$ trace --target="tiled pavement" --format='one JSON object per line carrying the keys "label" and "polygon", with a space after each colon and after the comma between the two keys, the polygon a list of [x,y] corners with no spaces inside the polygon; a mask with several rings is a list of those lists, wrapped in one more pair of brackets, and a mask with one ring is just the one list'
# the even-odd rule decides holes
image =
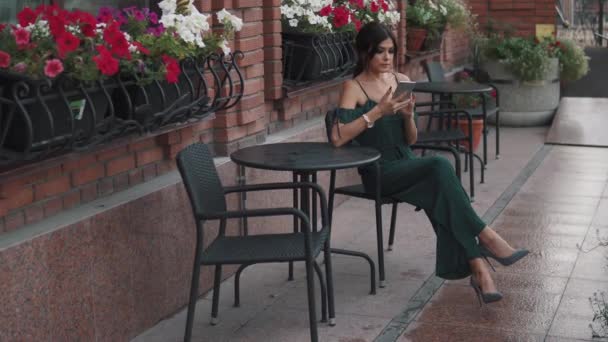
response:
{"label": "tiled pavement", "polygon": [[[369,295],[369,278],[363,262],[353,257],[333,256],[337,320],[335,328],[319,323],[320,340],[341,342],[386,341],[556,341],[591,340],[590,324],[592,313],[588,299],[595,291],[608,290],[608,248],[599,248],[587,253],[578,249],[577,244],[587,251],[597,244],[596,231],[608,238],[608,149],[560,146],[542,147],[547,128],[503,128],[501,160],[494,160],[493,144],[490,149],[486,183],[477,187],[475,209],[487,219],[497,217],[491,225],[516,246],[527,246],[534,253],[517,264],[508,268],[498,266],[495,278],[505,297],[503,301],[479,308],[473,291],[464,280],[442,282],[433,276],[435,237],[425,215],[404,204],[399,207],[395,250],[385,253],[388,283],[377,295]],[[285,264],[254,265],[242,273],[241,308],[232,308],[233,278],[221,284],[220,325],[209,326],[211,292],[198,302],[193,341],[309,341],[303,265],[296,265],[296,281],[287,282]],[[335,210],[332,241],[334,246],[363,251],[375,257],[375,241],[373,209],[371,202],[351,199]],[[186,315],[183,310],[136,337],[135,341],[181,341]],[[387,206],[384,213],[385,228],[390,214]]]}

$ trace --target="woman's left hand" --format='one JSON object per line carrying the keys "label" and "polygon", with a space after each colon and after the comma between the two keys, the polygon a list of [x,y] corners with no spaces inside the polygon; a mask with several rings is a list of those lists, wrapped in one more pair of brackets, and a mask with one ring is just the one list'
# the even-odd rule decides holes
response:
{"label": "woman's left hand", "polygon": [[410,100],[408,104],[402,109],[401,108],[400,112],[403,116],[406,119],[410,119],[413,117],[415,105],[415,100],[416,98],[414,94],[411,94]]}

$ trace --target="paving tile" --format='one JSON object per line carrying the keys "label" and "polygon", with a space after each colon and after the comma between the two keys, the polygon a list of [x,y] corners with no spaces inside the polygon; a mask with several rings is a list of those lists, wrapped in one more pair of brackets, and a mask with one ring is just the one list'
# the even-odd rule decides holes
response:
{"label": "paving tile", "polygon": [[544,336],[518,332],[496,329],[489,329],[473,327],[465,325],[442,324],[439,328],[437,324],[416,322],[409,327],[399,340],[401,342],[432,342],[455,341],[480,342],[497,341],[539,342],[543,341]]}
{"label": "paving tile", "polygon": [[608,198],[601,198],[600,202],[592,222],[594,226],[603,226],[608,227]]}
{"label": "paving tile", "polygon": [[549,332],[549,336],[577,339],[590,340],[592,336],[589,325],[592,321],[593,311],[588,300],[594,293],[608,288],[608,282],[595,281],[572,278],[569,282]]}
{"label": "paving tile", "polygon": [[603,247],[599,247],[588,252],[581,252],[572,273],[572,277],[593,280],[608,281],[608,246]]}

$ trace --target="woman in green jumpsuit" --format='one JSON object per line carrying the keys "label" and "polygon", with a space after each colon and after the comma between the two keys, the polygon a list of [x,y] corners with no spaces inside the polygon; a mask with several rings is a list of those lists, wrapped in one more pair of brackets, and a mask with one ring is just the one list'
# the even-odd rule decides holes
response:
{"label": "woman in green jumpsuit", "polygon": [[[432,224],[437,237],[436,266],[436,275],[446,279],[459,279],[471,275],[471,285],[480,299],[487,303],[500,300],[503,296],[497,291],[489,271],[481,257],[491,257],[504,265],[510,265],[527,255],[528,251],[523,249],[515,250],[494,231],[483,222],[475,212],[450,163],[442,157],[417,158],[408,146],[416,142],[417,132],[414,113],[415,97],[407,94],[393,97],[392,89],[396,89],[398,82],[408,80],[407,76],[393,72],[396,41],[390,30],[378,23],[371,23],[362,27],[355,40],[358,53],[358,63],[354,79],[345,82],[332,133],[333,145],[341,146],[354,139],[360,145],[373,147],[381,151],[381,193],[424,209]],[[373,168],[360,169],[366,191],[374,191],[375,179]]]}

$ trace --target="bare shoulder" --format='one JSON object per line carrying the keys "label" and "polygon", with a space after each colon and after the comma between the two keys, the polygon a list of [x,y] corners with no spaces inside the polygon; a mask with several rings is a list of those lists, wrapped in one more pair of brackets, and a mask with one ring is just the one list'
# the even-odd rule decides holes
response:
{"label": "bare shoulder", "polygon": [[357,82],[353,79],[349,79],[344,82],[342,87],[342,91],[340,103],[340,106],[344,108],[353,108],[359,103],[362,96],[362,91],[360,87]]}
{"label": "bare shoulder", "polygon": [[410,81],[410,79],[407,75],[400,73],[396,73],[397,77],[398,80],[401,81]]}

